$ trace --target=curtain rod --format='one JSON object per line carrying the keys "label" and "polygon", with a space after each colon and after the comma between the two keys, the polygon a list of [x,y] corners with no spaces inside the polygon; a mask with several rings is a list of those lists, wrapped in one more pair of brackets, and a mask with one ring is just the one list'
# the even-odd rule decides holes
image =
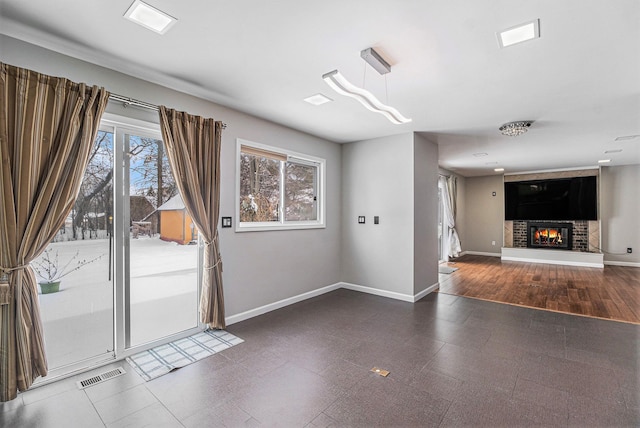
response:
{"label": "curtain rod", "polygon": [[[116,94],[110,94],[109,99],[116,102],[121,102],[125,108],[128,106],[134,106],[146,109],[155,111],[159,111],[159,107],[153,104]],[[226,123],[222,123],[222,129],[226,129],[227,125]]]}

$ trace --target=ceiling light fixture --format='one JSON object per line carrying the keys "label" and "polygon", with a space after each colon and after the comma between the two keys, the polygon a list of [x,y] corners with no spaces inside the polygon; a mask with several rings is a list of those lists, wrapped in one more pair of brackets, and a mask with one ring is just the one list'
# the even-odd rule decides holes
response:
{"label": "ceiling light fixture", "polygon": [[607,150],[603,153],[608,154],[615,153],[619,153],[623,151],[622,149],[610,149],[612,150]]}
{"label": "ceiling light fixture", "polygon": [[368,48],[361,51],[361,57],[373,68],[380,74],[383,75],[388,73],[392,70],[390,64],[385,61],[373,48]]}
{"label": "ceiling light fixture", "polygon": [[316,106],[317,106],[333,101],[333,100],[320,93],[311,96],[304,99],[304,101]]}
{"label": "ceiling light fixture", "polygon": [[404,117],[399,111],[394,108],[381,103],[372,93],[362,88],[355,86],[342,76],[337,69],[327,73],[322,76],[323,80],[333,89],[340,94],[356,99],[366,108],[371,111],[382,114],[395,124],[404,124],[412,121],[412,119]]}
{"label": "ceiling light fixture", "polygon": [[166,33],[175,23],[177,19],[169,15],[150,5],[139,0],[135,0],[131,5],[124,15],[124,17],[140,25],[157,33],[162,34]]}
{"label": "ceiling light fixture", "polygon": [[534,39],[540,37],[539,26],[539,18],[504,30],[497,33],[499,46],[503,48]]}
{"label": "ceiling light fixture", "polygon": [[495,168],[494,171],[497,172],[504,172],[504,168]]}
{"label": "ceiling light fixture", "polygon": [[598,160],[598,163],[602,164],[611,162],[611,159],[601,159],[603,160]]}
{"label": "ceiling light fixture", "polygon": [[514,122],[510,122],[503,125],[499,128],[500,132],[504,135],[509,136],[518,136],[526,132],[533,122],[531,121],[516,121]]}

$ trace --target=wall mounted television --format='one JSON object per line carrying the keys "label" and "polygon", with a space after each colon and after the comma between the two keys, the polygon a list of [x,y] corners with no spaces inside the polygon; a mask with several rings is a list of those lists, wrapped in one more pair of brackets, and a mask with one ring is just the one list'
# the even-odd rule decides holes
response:
{"label": "wall mounted television", "polygon": [[597,220],[597,177],[593,176],[581,177],[523,181],[505,182],[505,220]]}

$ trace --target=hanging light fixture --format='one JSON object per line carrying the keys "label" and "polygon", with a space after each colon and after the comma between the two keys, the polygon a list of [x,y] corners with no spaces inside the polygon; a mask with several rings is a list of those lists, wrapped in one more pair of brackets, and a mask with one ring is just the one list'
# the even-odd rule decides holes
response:
{"label": "hanging light fixture", "polygon": [[[405,124],[413,120],[405,117],[396,109],[381,102],[370,92],[363,88],[358,87],[349,82],[338,70],[334,70],[323,75],[322,77],[329,86],[337,92],[342,95],[348,96],[357,100],[366,108],[371,111],[382,114],[394,124]],[[391,67],[372,47],[361,51],[361,57],[379,73],[383,75],[391,71]]]}
{"label": "hanging light fixture", "polygon": [[533,122],[531,121],[513,121],[515,122],[510,122],[503,125],[499,128],[500,132],[504,135],[509,136],[518,136],[526,132]]}
{"label": "hanging light fixture", "polygon": [[393,124],[404,124],[412,121],[412,119],[406,118],[397,110],[380,102],[372,93],[364,89],[351,84],[347,79],[343,77],[337,69],[327,73],[322,76],[326,83],[339,94],[351,97],[359,101],[365,107],[369,110],[383,115],[389,119]]}

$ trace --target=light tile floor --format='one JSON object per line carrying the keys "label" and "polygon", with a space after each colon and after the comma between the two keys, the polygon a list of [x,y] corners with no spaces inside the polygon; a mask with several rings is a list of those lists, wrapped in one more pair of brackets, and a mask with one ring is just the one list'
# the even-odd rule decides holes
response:
{"label": "light tile floor", "polygon": [[[123,361],[128,374],[83,390],[77,390],[72,378],[21,393],[15,401],[0,405],[0,427],[156,427],[271,426],[294,427],[360,426],[550,426],[607,427],[640,426],[640,326],[510,306],[435,293],[414,304],[343,290],[338,290],[228,327],[229,332],[243,338],[245,342],[154,380],[146,383]],[[374,365],[392,372],[386,379],[369,371]]]}

